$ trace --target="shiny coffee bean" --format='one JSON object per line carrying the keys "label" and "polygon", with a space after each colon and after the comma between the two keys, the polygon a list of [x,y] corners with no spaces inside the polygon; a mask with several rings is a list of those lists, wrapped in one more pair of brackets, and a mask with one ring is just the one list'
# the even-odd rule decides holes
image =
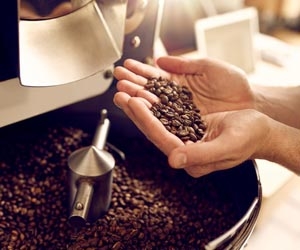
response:
{"label": "shiny coffee bean", "polygon": [[[235,205],[236,200],[230,193],[226,193],[210,178],[200,178],[196,179],[186,174],[184,170],[175,170],[168,167],[165,156],[145,138],[136,138],[129,141],[122,138],[118,139],[126,145],[126,161],[122,161],[116,156],[116,166],[113,173],[113,186],[111,202],[108,212],[93,223],[87,223],[81,230],[75,230],[68,224],[69,208],[68,181],[68,171],[67,158],[74,150],[90,144],[92,135],[78,128],[56,126],[52,127],[48,124],[49,128],[41,131],[33,131],[37,138],[28,140],[17,135],[13,141],[10,135],[5,137],[0,130],[0,218],[0,249],[66,249],[70,250],[95,249],[130,249],[134,250],[147,249],[174,249],[178,250],[193,249],[205,250],[205,245],[227,231],[240,219],[240,212]],[[181,124],[177,128],[171,124],[180,121],[180,115],[174,115],[177,121],[167,119],[170,133],[182,135],[182,140],[195,140],[195,136],[190,134],[197,130],[201,130],[200,126],[190,127]],[[163,105],[159,103],[153,106],[157,112]],[[20,131],[25,131],[21,123]]]}
{"label": "shiny coffee bean", "polygon": [[175,82],[171,81],[161,78],[150,78],[144,88],[153,93],[159,97],[160,101],[159,103],[155,103],[150,109],[155,117],[159,119],[166,128],[167,130],[176,135],[183,141],[189,141],[195,142],[202,139],[203,136],[206,129],[206,123],[201,119],[200,111],[193,102],[192,92],[185,86],[178,86]]}

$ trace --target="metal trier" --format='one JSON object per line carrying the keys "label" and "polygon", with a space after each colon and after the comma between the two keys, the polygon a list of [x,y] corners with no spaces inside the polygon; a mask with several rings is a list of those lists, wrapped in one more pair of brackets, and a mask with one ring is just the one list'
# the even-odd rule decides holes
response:
{"label": "metal trier", "polygon": [[73,226],[77,228],[84,226],[87,221],[92,222],[96,220],[107,211],[110,205],[112,192],[112,184],[113,178],[112,174],[115,164],[115,159],[109,152],[104,149],[108,133],[110,122],[107,116],[107,112],[105,109],[101,111],[101,117],[95,133],[93,141],[91,146],[81,148],[75,151],[69,156],[68,161],[70,173],[70,212],[69,223]]}

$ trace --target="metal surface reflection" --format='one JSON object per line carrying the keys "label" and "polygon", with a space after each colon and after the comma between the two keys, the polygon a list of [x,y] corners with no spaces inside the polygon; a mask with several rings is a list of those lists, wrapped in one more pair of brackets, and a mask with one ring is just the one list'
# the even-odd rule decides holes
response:
{"label": "metal surface reflection", "polygon": [[23,86],[52,86],[59,85],[76,81],[89,77],[103,70],[111,65],[121,57],[125,25],[127,1],[121,0],[105,0],[101,1],[81,0],[73,0],[69,1],[59,0],[53,0],[49,1],[41,0],[22,0],[20,8],[19,33],[19,45],[20,81]]}
{"label": "metal surface reflection", "polygon": [[20,0],[20,18],[23,19],[32,20],[47,19],[54,18],[68,14],[82,7],[93,0]]}
{"label": "metal surface reflection", "polygon": [[125,34],[128,34],[132,32],[137,29],[137,27],[141,24],[144,19],[148,4],[148,0],[130,0],[128,1],[126,17],[125,30]]}
{"label": "metal surface reflection", "polygon": [[81,80],[103,70],[114,63],[121,58],[123,50],[124,35],[131,33],[137,29],[144,20],[146,11],[150,0],[34,0],[20,0],[19,9],[19,63],[20,81],[23,86],[54,86]]}

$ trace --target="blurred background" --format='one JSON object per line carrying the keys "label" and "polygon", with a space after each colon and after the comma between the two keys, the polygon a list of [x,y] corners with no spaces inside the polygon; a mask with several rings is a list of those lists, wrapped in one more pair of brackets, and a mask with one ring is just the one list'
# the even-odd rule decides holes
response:
{"label": "blurred background", "polygon": [[179,0],[166,0],[161,27],[161,38],[169,53],[179,53],[188,51],[196,48],[194,30],[193,25],[196,20],[232,11],[251,6],[257,8],[259,15],[259,26],[260,32],[274,36],[286,41],[297,44],[300,44],[300,1],[296,0],[233,0],[229,1],[213,0],[212,1],[196,0],[183,1]]}

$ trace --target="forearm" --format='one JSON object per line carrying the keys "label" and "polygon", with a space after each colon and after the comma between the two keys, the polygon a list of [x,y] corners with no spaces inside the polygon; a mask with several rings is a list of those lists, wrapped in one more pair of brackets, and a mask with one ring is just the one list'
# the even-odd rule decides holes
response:
{"label": "forearm", "polygon": [[252,88],[256,96],[255,101],[255,109],[265,114],[278,121],[288,125],[296,128],[300,128],[300,114],[299,110],[300,106],[300,86],[292,87],[269,87],[265,86],[253,85]]}
{"label": "forearm", "polygon": [[255,158],[259,158],[268,160],[280,164],[285,167],[299,175],[300,173],[300,130],[276,121],[269,119],[271,120],[270,124],[271,124],[269,133],[266,135],[265,142],[260,149],[256,153]]}

